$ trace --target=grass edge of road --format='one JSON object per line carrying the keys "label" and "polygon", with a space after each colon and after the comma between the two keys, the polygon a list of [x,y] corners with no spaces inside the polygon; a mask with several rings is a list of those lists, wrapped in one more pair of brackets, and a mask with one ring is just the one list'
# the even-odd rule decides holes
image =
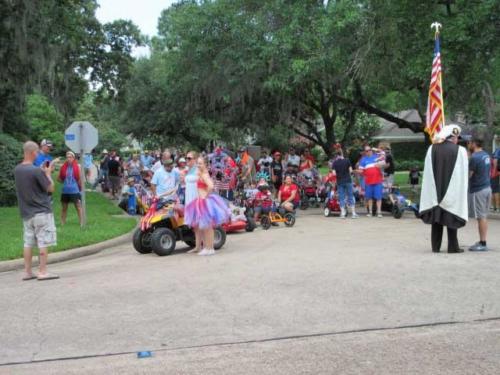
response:
{"label": "grass edge of road", "polygon": [[[135,227],[137,222],[135,218],[125,216],[123,211],[112,201],[102,194],[95,192],[86,192],[87,224],[84,229],[80,228],[75,208],[71,204],[68,209],[68,216],[66,224],[62,227],[60,219],[61,206],[60,199],[60,184],[57,184],[56,191],[53,196],[54,200],[53,206],[57,232],[57,246],[50,248],[49,252],[53,253],[94,244],[120,236],[129,232]],[[23,254],[23,226],[18,207],[0,207],[0,261],[22,258]]]}

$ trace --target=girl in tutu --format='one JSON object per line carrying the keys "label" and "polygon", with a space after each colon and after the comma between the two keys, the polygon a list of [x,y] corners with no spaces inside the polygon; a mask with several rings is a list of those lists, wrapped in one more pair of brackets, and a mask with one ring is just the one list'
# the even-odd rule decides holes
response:
{"label": "girl in tutu", "polygon": [[227,204],[220,196],[213,194],[214,184],[209,175],[207,167],[204,159],[200,157],[197,162],[198,172],[198,179],[197,183],[198,197],[194,199],[186,205],[184,223],[196,229],[204,248],[197,254],[202,255],[211,255],[215,254],[214,247],[214,228],[225,223],[229,220],[231,212]]}

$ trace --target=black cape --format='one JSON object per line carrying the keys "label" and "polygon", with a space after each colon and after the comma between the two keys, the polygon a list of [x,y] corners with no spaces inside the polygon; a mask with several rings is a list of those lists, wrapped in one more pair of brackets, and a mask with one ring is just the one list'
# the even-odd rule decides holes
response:
{"label": "black cape", "polygon": [[465,148],[448,141],[444,141],[443,143],[431,145],[428,150],[425,162],[423,181],[420,202],[420,216],[424,223],[429,224],[437,223],[448,227],[457,229],[465,226],[468,218],[467,198],[468,180],[468,160]]}

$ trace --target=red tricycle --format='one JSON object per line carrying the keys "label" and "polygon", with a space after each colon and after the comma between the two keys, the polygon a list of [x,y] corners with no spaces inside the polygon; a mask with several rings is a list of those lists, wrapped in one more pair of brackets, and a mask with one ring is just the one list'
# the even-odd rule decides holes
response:
{"label": "red tricycle", "polygon": [[340,215],[341,211],[340,204],[339,206],[338,194],[336,193],[336,189],[332,188],[329,192],[325,202],[324,213],[324,217],[328,217],[332,214],[336,214]]}

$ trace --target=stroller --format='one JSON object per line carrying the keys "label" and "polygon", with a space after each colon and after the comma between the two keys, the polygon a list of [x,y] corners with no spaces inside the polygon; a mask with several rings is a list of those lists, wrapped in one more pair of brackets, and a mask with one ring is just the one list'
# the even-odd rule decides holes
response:
{"label": "stroller", "polygon": [[319,207],[320,203],[320,199],[318,195],[318,189],[316,181],[316,178],[313,173],[301,173],[298,177],[298,182],[300,190],[300,209],[304,210],[310,207]]}

